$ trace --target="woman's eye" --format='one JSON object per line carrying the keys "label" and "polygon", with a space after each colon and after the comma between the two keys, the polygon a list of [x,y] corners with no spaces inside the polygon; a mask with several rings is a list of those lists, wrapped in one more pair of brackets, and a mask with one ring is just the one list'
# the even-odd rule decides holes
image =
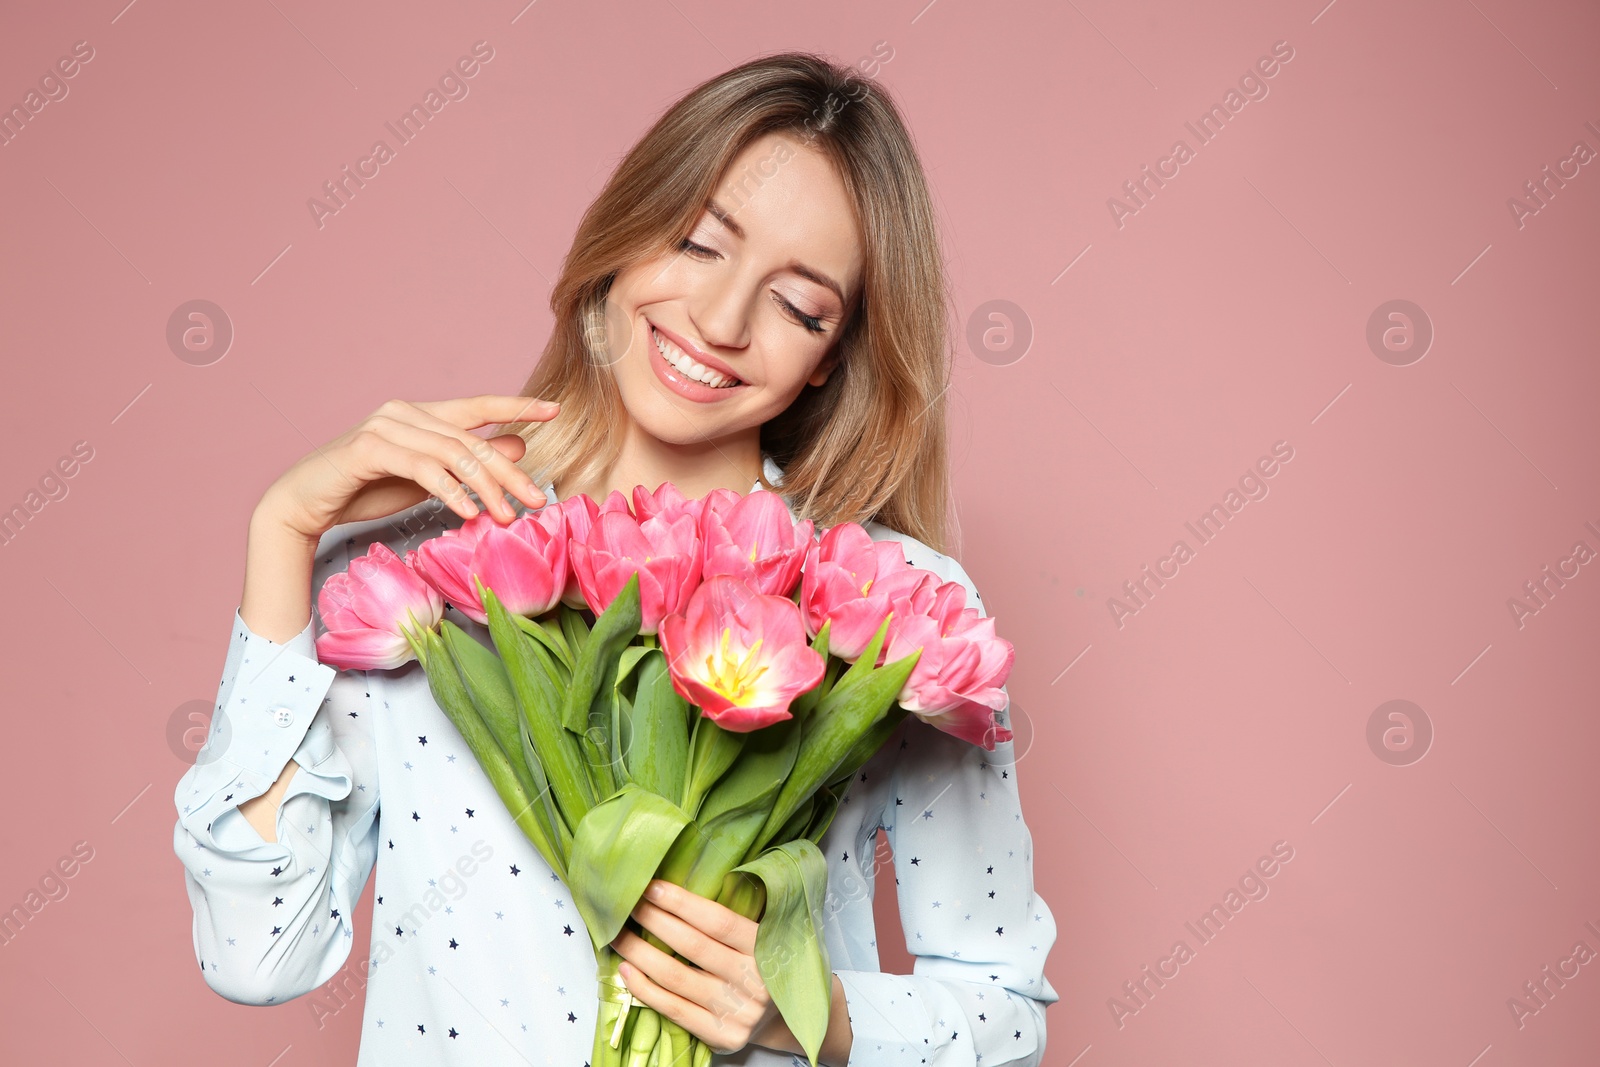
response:
{"label": "woman's eye", "polygon": [[778,301],[783,308],[794,317],[809,331],[815,333],[823,332],[822,320],[818,317],[805,314],[785,299],[779,296]]}
{"label": "woman's eye", "polygon": [[[825,332],[821,318],[803,313],[789,301],[775,294],[775,298],[781,307],[785,311],[807,330],[814,333]],[[700,259],[720,258],[720,253],[697,243],[685,236],[678,243],[677,248],[681,252]]]}

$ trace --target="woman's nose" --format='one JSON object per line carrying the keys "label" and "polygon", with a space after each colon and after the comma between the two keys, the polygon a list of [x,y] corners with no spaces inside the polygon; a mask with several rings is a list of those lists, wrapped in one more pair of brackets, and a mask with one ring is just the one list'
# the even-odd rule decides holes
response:
{"label": "woman's nose", "polygon": [[752,294],[742,287],[734,285],[708,286],[691,301],[690,316],[702,340],[709,345],[725,348],[744,348],[749,342]]}

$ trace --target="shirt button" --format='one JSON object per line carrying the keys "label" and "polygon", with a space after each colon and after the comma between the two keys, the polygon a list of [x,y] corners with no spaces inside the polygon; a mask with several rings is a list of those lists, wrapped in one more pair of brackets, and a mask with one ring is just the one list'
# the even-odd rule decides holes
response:
{"label": "shirt button", "polygon": [[285,708],[277,708],[274,713],[276,725],[280,727],[289,727],[294,722],[294,715],[291,709]]}

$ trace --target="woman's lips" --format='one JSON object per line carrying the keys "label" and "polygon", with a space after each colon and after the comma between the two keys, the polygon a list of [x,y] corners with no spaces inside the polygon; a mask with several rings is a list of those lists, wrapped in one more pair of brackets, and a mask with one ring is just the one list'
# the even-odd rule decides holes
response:
{"label": "woman's lips", "polygon": [[709,386],[684,374],[665,359],[656,342],[656,329],[652,323],[649,330],[647,358],[654,373],[664,385],[678,395],[699,403],[708,403],[724,400],[748,386],[744,382],[721,388]]}
{"label": "woman's lips", "polygon": [[742,383],[742,379],[731,366],[714,356],[699,349],[685,338],[646,319],[647,326],[660,337],[696,362],[716,372]]}

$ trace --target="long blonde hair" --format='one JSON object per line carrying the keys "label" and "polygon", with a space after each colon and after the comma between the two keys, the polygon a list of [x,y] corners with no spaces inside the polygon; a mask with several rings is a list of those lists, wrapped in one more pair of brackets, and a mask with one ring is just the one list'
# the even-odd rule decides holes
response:
{"label": "long blonde hair", "polygon": [[507,424],[528,443],[521,466],[541,483],[597,478],[616,459],[622,440],[613,430],[626,413],[603,351],[605,295],[618,271],[671,250],[695,225],[731,161],[749,143],[772,132],[792,132],[832,160],[854,204],[865,243],[861,296],[837,343],[839,362],[823,387],[807,385],[787,410],[760,427],[760,447],[783,467],[782,491],[799,517],[813,519],[821,529],[841,522],[874,520],[947,552],[949,479],[945,400],[950,378],[949,297],[931,197],[913,142],[888,94],[874,83],[813,54],[788,52],[749,61],[701,84],[669,108],[626,155],[581,220],[549,300],[556,327],[520,395],[558,401],[563,414],[553,421]]}

